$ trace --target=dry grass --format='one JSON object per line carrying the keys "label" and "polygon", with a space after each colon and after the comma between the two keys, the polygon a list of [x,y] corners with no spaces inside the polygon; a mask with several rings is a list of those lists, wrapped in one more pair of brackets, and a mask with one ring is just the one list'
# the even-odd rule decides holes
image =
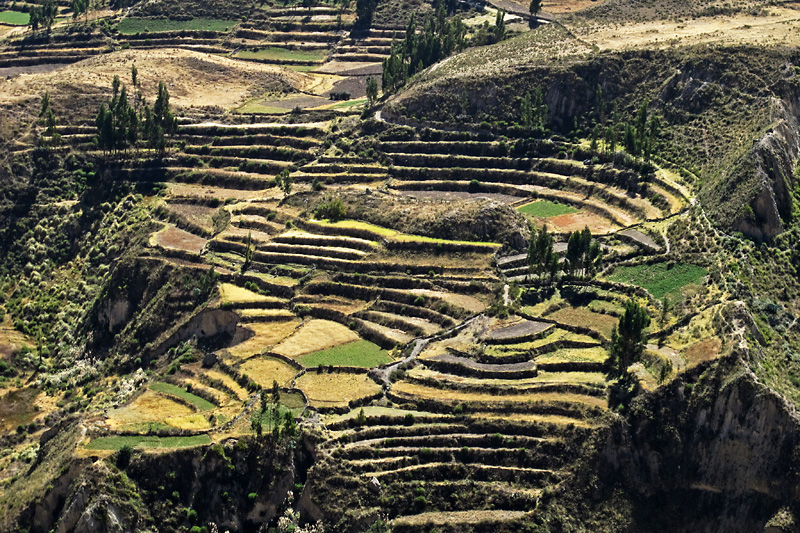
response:
{"label": "dry grass", "polygon": [[265,388],[271,387],[276,380],[279,386],[288,386],[299,371],[284,361],[275,358],[263,356],[258,356],[247,360],[241,364],[240,369],[243,373],[247,375],[251,380]]}
{"label": "dry grass", "polygon": [[557,350],[537,357],[535,361],[542,364],[551,363],[576,362],[593,362],[602,363],[608,358],[608,353],[606,349],[601,347],[577,349],[570,348]]}
{"label": "dry grass", "polygon": [[573,308],[561,309],[547,317],[567,325],[586,327],[598,332],[608,339],[610,339],[613,330],[618,323],[618,319],[612,316],[595,313],[586,308]]}
{"label": "dry grass", "polygon": [[178,203],[168,203],[163,206],[166,211],[177,218],[186,220],[210,234],[214,233],[214,225],[211,217],[216,213],[217,209],[201,205]]}
{"label": "dry grass", "polygon": [[540,339],[528,342],[502,345],[502,350],[494,346],[488,346],[485,351],[486,355],[495,356],[506,354],[509,350],[516,351],[522,351],[534,349],[556,342],[564,340],[583,342],[598,343],[595,339],[586,335],[572,333],[565,330],[556,328],[546,336]]}
{"label": "dry grass", "polygon": [[573,425],[577,427],[587,428],[594,427],[594,425],[586,421],[565,416],[540,414],[510,413],[482,412],[474,412],[469,415],[475,418],[498,420],[504,420],[516,422],[538,423],[560,425]]}
{"label": "dry grass", "polygon": [[147,390],[126,406],[113,410],[108,414],[107,423],[111,430],[120,430],[135,425],[154,423],[164,423],[178,427],[182,424],[189,424],[196,413],[188,407],[153,391]]}
{"label": "dry grass", "polygon": [[566,22],[576,35],[588,43],[596,45],[602,50],[622,50],[646,48],[662,48],[709,43],[729,45],[744,44],[763,45],[784,45],[795,46],[800,43],[800,15],[797,10],[785,7],[772,6],[760,14],[756,15],[746,12],[730,15],[718,15],[692,18],[688,17],[677,20],[658,20],[613,24],[594,24],[590,21],[585,24],[575,21]]}
{"label": "dry grass", "polygon": [[366,373],[325,373],[309,372],[297,379],[296,386],[305,392],[312,407],[326,407],[345,406],[351,401],[376,394],[381,391],[381,386],[370,379]]}
{"label": "dry grass", "polygon": [[228,375],[222,372],[215,370],[204,370],[205,374],[212,379],[221,381],[225,385],[234,392],[239,400],[243,400],[249,396],[246,390],[243,388],[234,380]]}
{"label": "dry grass", "polygon": [[272,191],[259,191],[232,189],[196,184],[172,183],[167,185],[168,197],[190,197],[206,199],[217,199],[221,201],[229,199],[233,199],[242,201],[262,198],[265,193],[269,193]]}
{"label": "dry grass", "polygon": [[420,289],[414,289],[407,291],[415,294],[419,294],[425,296],[429,296],[441,299],[449,304],[466,310],[472,313],[479,313],[485,310],[487,306],[484,302],[475,297],[467,295],[440,291],[436,291]]}
{"label": "dry grass", "polygon": [[558,402],[577,403],[597,407],[606,408],[607,402],[605,398],[569,393],[533,393],[522,395],[511,395],[501,396],[484,393],[441,389],[405,382],[400,382],[393,385],[393,391],[410,395],[423,399],[469,402],[503,402],[518,403],[541,402]]}
{"label": "dry grass", "polygon": [[253,332],[253,336],[246,340],[227,349],[231,356],[238,358],[244,358],[261,353],[278,343],[293,333],[302,322],[300,319],[294,319],[281,322],[259,323],[253,323],[247,324],[246,329]]}
{"label": "dry grass", "polygon": [[539,384],[578,384],[601,385],[605,384],[605,376],[597,372],[540,372],[536,377],[513,379],[493,379],[469,377],[441,373],[422,367],[417,367],[408,372],[409,376],[432,379],[438,382],[445,382],[469,385],[505,387],[509,388],[533,386]]}
{"label": "dry grass", "polygon": [[14,329],[10,314],[6,313],[3,321],[0,325],[0,358],[9,357],[17,350],[23,347],[27,347],[31,348],[35,347],[35,343],[20,332]]}
{"label": "dry grass", "polygon": [[685,349],[682,354],[690,367],[717,358],[721,350],[722,346],[720,339],[715,337],[694,343]]}
{"label": "dry grass", "polygon": [[51,94],[65,97],[76,92],[87,94],[109,93],[113,77],[117,75],[124,80],[129,80],[131,64],[136,63],[144,94],[151,99],[156,95],[158,82],[163,81],[168,85],[172,104],[183,107],[198,106],[218,106],[224,108],[235,108],[254,94],[260,94],[268,90],[314,86],[317,82],[303,74],[279,67],[250,62],[238,61],[220,56],[181,49],[164,48],[148,50],[126,50],[97,56],[63,68],[55,72],[21,76],[3,85],[0,91],[0,103],[12,102],[33,95],[39,95],[49,90]]}
{"label": "dry grass", "polygon": [[296,357],[308,353],[359,340],[359,336],[354,332],[342,324],[326,320],[310,320],[299,329],[296,333],[274,348],[274,352],[290,357]]}
{"label": "dry grass", "polygon": [[228,283],[223,283],[219,285],[219,290],[223,305],[238,304],[250,304],[262,302],[285,302],[285,300],[256,293],[240,286]]}
{"label": "dry grass", "polygon": [[529,512],[523,511],[491,510],[478,511],[480,510],[472,510],[468,511],[436,512],[429,512],[418,514],[398,517],[392,521],[392,525],[415,526],[450,526],[458,524],[477,524],[485,522],[497,522],[501,523],[510,520],[517,520],[526,516]]}

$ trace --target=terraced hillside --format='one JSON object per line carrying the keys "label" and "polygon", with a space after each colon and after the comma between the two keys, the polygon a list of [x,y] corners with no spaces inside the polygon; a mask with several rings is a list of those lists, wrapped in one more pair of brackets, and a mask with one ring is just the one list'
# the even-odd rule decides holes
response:
{"label": "terraced hillside", "polygon": [[[738,67],[719,84],[695,63],[715,54],[709,49],[618,53],[620,35],[608,34],[608,13],[637,13],[619,21],[619,32],[655,43],[658,31],[686,29],[623,0],[609,0],[598,6],[547,1],[537,17],[514,1],[477,5],[449,2],[259,3],[164,0],[123,6],[56,2],[52,27],[26,27],[51,4],[6,5],[0,20],[0,221],[0,388],[0,443],[0,530],[127,531],[326,531],[469,532],[628,530],[740,530],[793,518],[793,492],[795,424],[786,406],[799,400],[795,324],[800,292],[796,274],[794,51],[726,55]],[[739,212],[776,240],[759,245],[735,233],[708,205]],[[724,177],[750,168],[762,187],[748,213],[740,181],[726,192]],[[724,13],[728,24],[770,15],[791,26],[790,5],[769,14]],[[740,80],[746,62],[770,89]],[[702,120],[719,129],[719,143],[697,133]],[[755,115],[769,100],[773,125]],[[714,16],[684,10],[682,17]]]}

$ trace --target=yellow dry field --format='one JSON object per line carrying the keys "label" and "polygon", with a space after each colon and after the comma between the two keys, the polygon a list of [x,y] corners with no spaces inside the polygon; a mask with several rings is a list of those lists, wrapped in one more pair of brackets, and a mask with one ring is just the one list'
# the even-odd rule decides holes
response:
{"label": "yellow dry field", "polygon": [[797,46],[800,42],[800,11],[786,7],[773,6],[756,15],[746,12],[726,16],[720,15],[684,19],[679,21],[670,21],[662,20],[627,24],[595,26],[570,25],[569,27],[583,41],[597,46],[602,50],[617,50],[649,48],[664,48],[679,45],[683,46],[710,43],[729,45],[746,44],[766,46],[775,45]]}
{"label": "yellow dry field", "polygon": [[310,407],[329,407],[346,406],[351,401],[380,393],[381,386],[368,377],[366,373],[319,373],[312,371],[305,374],[296,380],[296,386],[304,392],[308,398]]}
{"label": "yellow dry field", "polygon": [[536,357],[535,361],[540,364],[551,363],[578,362],[592,362],[601,363],[605,362],[608,357],[608,351],[602,347],[597,347],[593,348],[583,348],[579,349],[571,348],[560,349],[553,352],[547,353]]}
{"label": "yellow dry field", "polygon": [[273,352],[290,357],[294,357],[355,341],[361,339],[357,334],[345,326],[336,322],[325,320],[310,320],[299,329],[296,333],[274,348]]}
{"label": "yellow dry field", "polygon": [[485,350],[485,354],[491,356],[500,356],[507,355],[509,351],[518,351],[531,350],[557,342],[566,340],[598,344],[597,340],[587,335],[574,333],[562,329],[556,328],[545,337],[528,342],[502,345],[503,346],[488,346]]}
{"label": "yellow dry field", "polygon": [[58,96],[79,92],[86,94],[109,93],[113,77],[117,75],[124,80],[129,80],[131,65],[137,64],[143,94],[150,99],[156,98],[158,81],[162,81],[168,85],[172,104],[180,107],[215,106],[226,108],[236,107],[255,94],[291,87],[296,89],[320,84],[304,74],[280,67],[253,62],[239,61],[216,55],[180,49],[164,48],[145,50],[125,50],[101,55],[70,65],[51,73],[21,75],[2,85],[0,92],[0,103],[8,103],[33,95],[40,95],[46,91]]}
{"label": "yellow dry field", "polygon": [[229,199],[233,199],[242,201],[262,198],[265,193],[269,193],[272,191],[258,191],[233,189],[217,187],[200,184],[172,183],[167,185],[167,198],[174,197],[188,197],[208,199],[217,199],[223,201]]}
{"label": "yellow dry field", "polygon": [[201,430],[210,429],[211,425],[205,415],[198,413],[179,417],[172,417],[163,421],[169,425],[184,430]]}
{"label": "yellow dry field", "polygon": [[528,387],[543,384],[580,384],[601,385],[605,383],[605,376],[598,372],[546,372],[540,371],[536,377],[515,379],[485,378],[468,377],[449,374],[444,374],[422,367],[416,367],[408,372],[408,375],[413,377],[433,379],[439,382],[445,382],[460,384],[492,386],[512,388],[517,387]]}
{"label": "yellow dry field", "polygon": [[402,516],[394,519],[391,523],[395,526],[416,526],[420,528],[431,526],[451,526],[459,524],[476,524],[484,522],[495,521],[499,523],[503,521],[517,520],[526,516],[527,512],[523,511],[493,510],[473,510],[469,511],[430,512],[412,515]]}
{"label": "yellow dry field", "polygon": [[517,422],[538,423],[542,423],[558,425],[574,425],[577,427],[589,428],[594,426],[587,421],[570,417],[558,415],[537,414],[515,413],[481,412],[471,412],[470,416],[476,418],[495,420],[505,420]]}
{"label": "yellow dry field", "polygon": [[220,381],[234,392],[239,400],[243,400],[249,396],[246,390],[242,387],[233,379],[228,375],[216,370],[205,370],[204,372],[209,378]]}
{"label": "yellow dry field", "polygon": [[111,430],[124,429],[124,426],[135,424],[143,424],[160,422],[179,427],[181,426],[175,424],[186,424],[196,413],[188,407],[159,394],[154,391],[148,390],[126,406],[110,411],[107,422]]}
{"label": "yellow dry field", "polygon": [[295,316],[293,313],[285,309],[264,309],[253,308],[240,310],[238,312],[243,322],[248,322],[249,320],[258,321],[260,317],[270,317],[270,321],[276,320],[281,321],[280,319],[289,320]]}
{"label": "yellow dry field", "polygon": [[240,371],[248,376],[251,380],[265,388],[269,388],[273,385],[273,381],[277,381],[278,385],[284,387],[289,385],[294,377],[299,371],[284,361],[272,357],[262,356],[258,356],[247,360],[240,367]]}
{"label": "yellow dry field", "polygon": [[246,340],[236,345],[226,348],[230,355],[236,358],[246,358],[263,352],[281,341],[293,333],[302,322],[300,319],[294,319],[281,322],[255,323],[246,324],[246,329],[253,332],[253,336]]}
{"label": "yellow dry field", "polygon": [[521,395],[509,395],[501,396],[485,393],[440,389],[407,382],[393,384],[392,391],[413,396],[418,398],[451,401],[471,402],[512,403],[566,402],[571,403],[576,403],[603,408],[607,406],[606,398],[570,393],[533,393]]}
{"label": "yellow dry field", "polygon": [[262,295],[230,283],[223,283],[219,285],[219,291],[223,304],[248,304],[260,302],[287,302],[285,300],[278,298]]}
{"label": "yellow dry field", "polygon": [[472,313],[479,313],[485,310],[487,306],[484,302],[472,296],[446,292],[421,289],[414,289],[407,292],[441,299],[449,304],[466,310]]}

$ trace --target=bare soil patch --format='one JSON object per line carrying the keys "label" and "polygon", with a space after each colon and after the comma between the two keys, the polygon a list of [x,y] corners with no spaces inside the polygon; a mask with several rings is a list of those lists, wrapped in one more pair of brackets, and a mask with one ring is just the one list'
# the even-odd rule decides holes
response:
{"label": "bare soil patch", "polygon": [[231,59],[215,55],[180,49],[165,48],[148,50],[127,50],[93,57],[52,72],[20,76],[0,86],[0,102],[14,101],[32,95],[39,95],[47,90],[56,95],[105,95],[110,93],[113,78],[116,74],[123,80],[130,80],[130,70],[133,63],[137,65],[144,95],[150,99],[154,99],[159,81],[165,82],[169,88],[172,104],[183,107],[203,107],[214,106],[224,108],[236,107],[249,98],[270,91],[289,91],[298,90],[312,83],[309,76],[280,67]]}
{"label": "bare soil patch", "polygon": [[587,226],[593,234],[604,234],[615,230],[616,226],[608,220],[593,213],[581,212],[576,213],[566,214],[548,218],[543,220],[550,226],[559,232],[568,232],[581,231]]}
{"label": "bare soil patch", "polygon": [[316,69],[315,72],[329,74],[336,74],[344,76],[378,76],[382,74],[382,64],[380,63],[331,61]]}
{"label": "bare soil patch", "polygon": [[[47,73],[55,71],[65,67],[67,65],[63,63],[52,63],[50,64],[43,64],[27,66],[11,67],[6,67],[0,68],[0,77],[11,77],[23,74],[34,74]],[[0,37],[2,34],[2,29],[0,29]]]}
{"label": "bare soil patch", "polygon": [[491,339],[499,340],[538,334],[553,326],[549,323],[524,320],[524,321],[496,330],[490,332],[487,336]]}
{"label": "bare soil patch", "polygon": [[189,252],[195,254],[201,253],[207,241],[201,237],[195,235],[173,226],[168,226],[167,228],[156,233],[153,237],[155,244],[165,249],[180,250]]}
{"label": "bare soil patch", "polygon": [[397,192],[400,194],[406,196],[417,198],[421,198],[450,201],[461,200],[467,200],[480,198],[484,198],[501,202],[509,205],[514,203],[520,201],[520,197],[495,193],[472,193],[460,191],[429,191],[406,190]]}
{"label": "bare soil patch", "polygon": [[719,355],[722,345],[720,339],[716,338],[710,338],[693,344],[684,350],[683,355],[690,366],[694,366],[703,362],[713,360]]}
{"label": "bare soil patch", "polygon": [[29,388],[25,388],[11,391],[0,397],[0,432],[4,432],[15,428],[19,425],[27,424],[33,420],[37,414],[34,406],[34,402],[39,393],[37,389]]}

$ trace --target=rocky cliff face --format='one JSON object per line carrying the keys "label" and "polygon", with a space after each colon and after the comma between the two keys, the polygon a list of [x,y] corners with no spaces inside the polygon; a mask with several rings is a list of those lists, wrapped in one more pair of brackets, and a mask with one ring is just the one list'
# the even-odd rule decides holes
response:
{"label": "rocky cliff face", "polygon": [[800,151],[800,133],[795,98],[788,100],[778,100],[774,101],[775,119],[773,125],[744,157],[750,160],[750,164],[743,165],[744,172],[751,174],[754,197],[750,203],[751,212],[744,211],[733,223],[733,229],[757,240],[769,240],[784,230],[784,223],[791,221],[793,200],[792,193],[797,158]]}
{"label": "rocky cliff face", "polygon": [[601,478],[612,479],[627,491],[634,505],[632,531],[705,531],[746,532],[763,530],[768,521],[782,509],[792,508],[800,502],[800,420],[794,408],[772,391],[760,384],[738,352],[708,368],[701,368],[653,394],[633,401],[629,419],[614,426],[602,447],[599,464]]}

